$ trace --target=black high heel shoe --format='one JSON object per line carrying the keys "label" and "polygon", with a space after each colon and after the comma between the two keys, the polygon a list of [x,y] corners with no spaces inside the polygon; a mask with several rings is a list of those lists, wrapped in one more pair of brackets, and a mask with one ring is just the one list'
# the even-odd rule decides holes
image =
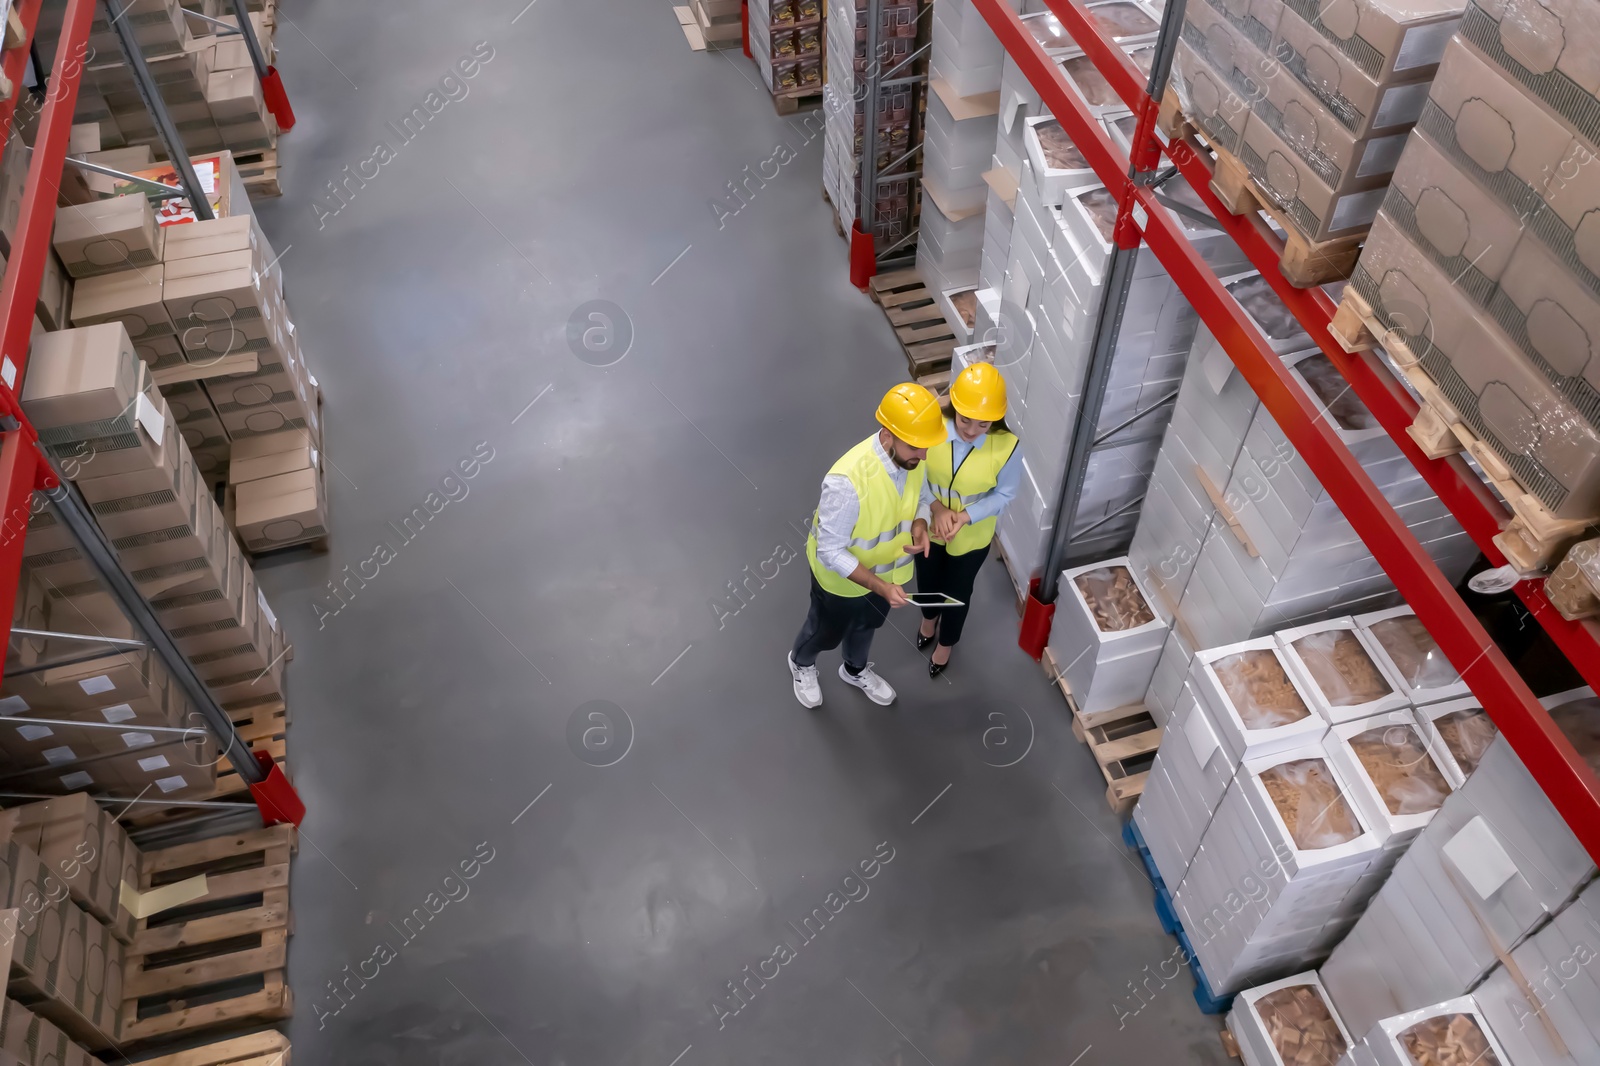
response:
{"label": "black high heel shoe", "polygon": [[937,638],[937,625],[933,635],[923,636],[920,631],[920,626],[915,641],[916,650],[924,650]]}
{"label": "black high heel shoe", "polygon": [[937,678],[946,668],[949,664],[948,660],[944,663],[936,663],[930,657],[928,666],[930,679]]}

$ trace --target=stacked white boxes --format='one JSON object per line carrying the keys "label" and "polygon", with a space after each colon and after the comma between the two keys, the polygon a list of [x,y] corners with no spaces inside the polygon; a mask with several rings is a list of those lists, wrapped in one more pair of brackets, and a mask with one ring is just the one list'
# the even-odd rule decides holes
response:
{"label": "stacked white boxes", "polygon": [[997,108],[992,100],[957,96],[945,82],[933,80],[925,117],[922,164],[924,196],[918,238],[917,269],[925,284],[937,291],[977,284],[984,234],[984,209],[989,188],[983,177],[990,159]]}
{"label": "stacked white boxes", "polygon": [[1237,1042],[1240,1059],[1248,1066],[1330,1066],[1354,1043],[1315,972],[1306,972],[1245,990],[1237,996],[1225,1022]]}
{"label": "stacked white boxes", "polygon": [[1409,708],[1333,726],[1326,744],[1330,756],[1352,787],[1351,799],[1382,840],[1385,863],[1392,866],[1435,814],[1453,788],[1446,771],[1442,745],[1421,727]]}
{"label": "stacked white boxes", "polygon": [[1275,636],[1289,668],[1312,698],[1315,709],[1330,723],[1337,724],[1360,720],[1409,706],[1396,681],[1379,666],[1374,649],[1367,644],[1371,638],[1349,616],[1280,631]]}
{"label": "stacked white boxes", "polygon": [[1246,759],[1218,807],[1174,899],[1174,907],[1214,996],[1318,964],[1353,924],[1383,876],[1381,840],[1350,800],[1352,789],[1319,741],[1268,756]]}
{"label": "stacked white boxes", "polygon": [[1600,1061],[1600,967],[1593,965],[1600,952],[1595,930],[1600,929],[1600,882],[1595,882],[1545,926],[1510,954],[1521,976],[1520,981],[1502,965],[1474,993],[1473,997],[1515,1066],[1573,1066]]}
{"label": "stacked white boxes", "polygon": [[1452,998],[1412,1011],[1384,1018],[1374,1023],[1363,1039],[1339,1059],[1338,1066],[1415,1066],[1420,1062],[1454,1062],[1508,1066],[1529,1066],[1523,1060],[1508,1055],[1474,996]]}
{"label": "stacked white boxes", "polygon": [[1593,876],[1596,867],[1504,738],[1489,745],[1474,773],[1451,795],[1397,863],[1389,879],[1323,967],[1320,975],[1353,1030],[1366,1031],[1383,1019],[1471,992],[1495,969],[1499,956],[1512,951],[1562,909]]}
{"label": "stacked white boxes", "polygon": [[1498,731],[1478,700],[1470,696],[1459,699],[1447,700],[1416,707],[1415,712],[1419,725],[1433,750],[1438,756],[1449,780],[1454,788],[1459,788],[1474,771],[1489,747],[1498,735]]}
{"label": "stacked white boxes", "polygon": [[1168,625],[1150,605],[1148,596],[1128,567],[1126,557],[1107,560],[1061,573],[1059,606],[1052,623],[1049,647],[1068,683],[1079,713],[1087,714],[1141,703],[1166,639]]}

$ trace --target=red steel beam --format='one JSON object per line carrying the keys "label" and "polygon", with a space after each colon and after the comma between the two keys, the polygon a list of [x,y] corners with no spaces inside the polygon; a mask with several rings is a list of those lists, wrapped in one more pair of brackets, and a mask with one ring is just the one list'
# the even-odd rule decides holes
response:
{"label": "red steel beam", "polygon": [[[1303,457],[1459,673],[1516,750],[1590,855],[1600,860],[1600,781],[1590,770],[1471,612],[1265,341],[1148,187],[1131,190],[1147,215],[1142,236],[1293,445]],[[1192,145],[1171,154],[1227,232],[1234,236],[1274,288],[1380,417],[1380,421],[1451,506],[1466,515],[1476,537],[1499,525],[1482,494],[1471,487],[1464,465],[1422,458],[1403,429],[1411,420],[1395,389],[1383,387],[1378,366],[1372,359],[1350,357],[1327,333],[1333,307],[1324,295],[1292,289],[1277,270],[1280,253],[1260,219],[1231,216],[1209,190],[1210,169]],[[1120,198],[1128,192],[1127,164],[1069,87],[1064,73],[1050,60],[1003,0],[973,0],[1007,51],[1075,142],[1095,171]],[[1110,44],[1067,0],[1049,0],[1068,29],[1090,55],[1104,55]],[[1138,112],[1155,105],[1146,95]],[[1120,67],[1101,70],[1110,80]]]}

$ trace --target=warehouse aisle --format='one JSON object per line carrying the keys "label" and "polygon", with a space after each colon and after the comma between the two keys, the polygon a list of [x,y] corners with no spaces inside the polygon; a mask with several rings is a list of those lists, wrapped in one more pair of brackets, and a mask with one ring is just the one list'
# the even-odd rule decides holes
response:
{"label": "warehouse aisle", "polygon": [[743,58],[689,52],[666,3],[470,0],[440,20],[437,4],[400,0],[385,7],[285,0],[278,60],[302,121],[282,143],[284,199],[260,207],[326,399],[333,550],[264,565],[260,577],[294,638],[292,769],[310,807],[293,884],[296,1059],[340,1064],[1042,1064],[1223,1061],[1214,1020],[1202,1018],[1150,906],[1148,885],[1122,849],[1094,767],[1037,667],[1019,652],[1005,571],[989,565],[958,661],[933,683],[900,615],[878,637],[875,659],[902,699],[884,711],[824,670],[825,707],[806,713],[793,701],[783,657],[806,608],[802,534],[824,469],[872,428],[872,405],[904,368],[882,314],[847,283],[843,250],[820,197],[821,121],[779,120]]}

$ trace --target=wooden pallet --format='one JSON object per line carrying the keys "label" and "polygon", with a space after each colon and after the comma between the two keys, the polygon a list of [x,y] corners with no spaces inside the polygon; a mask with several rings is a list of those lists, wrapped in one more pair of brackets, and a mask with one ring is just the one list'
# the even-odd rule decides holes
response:
{"label": "wooden pallet", "polygon": [[269,1030],[233,1038],[165,1056],[140,1061],[139,1066],[290,1066],[290,1044],[287,1037],[275,1031]]}
{"label": "wooden pallet", "polygon": [[1057,657],[1047,647],[1043,659],[1046,672],[1061,692],[1068,705],[1074,736],[1088,746],[1107,784],[1106,800],[1113,811],[1126,814],[1141,796],[1162,732],[1141,703],[1093,712],[1080,711]]}
{"label": "wooden pallet", "polygon": [[276,148],[236,153],[233,159],[250,199],[262,199],[282,196]]}
{"label": "wooden pallet", "polygon": [[1211,189],[1232,213],[1240,215],[1261,211],[1270,216],[1287,234],[1279,270],[1294,287],[1307,288],[1348,279],[1354,268],[1365,233],[1319,241],[1304,237],[1289,218],[1252,178],[1246,166],[1232,153],[1208,141],[1203,130],[1184,116],[1175,91],[1169,87],[1158,114],[1158,127],[1171,141],[1192,135],[1204,140],[1216,159]]}
{"label": "wooden pallet", "polygon": [[[227,710],[242,740],[255,752],[266,751],[277,764],[286,766],[286,731],[289,717],[286,705],[277,699],[240,709]],[[141,829],[167,825],[204,815],[206,810],[180,806],[134,805],[118,819],[128,829]],[[248,799],[249,786],[225,760],[219,764],[216,782],[209,794],[192,798],[208,801],[240,799]],[[292,649],[284,659],[293,659]]]}
{"label": "wooden pallet", "polygon": [[1234,1059],[1242,1059],[1238,1043],[1235,1037],[1228,1029],[1224,1028],[1219,1033],[1221,1043],[1224,1051],[1227,1056]]}
{"label": "wooden pallet", "polygon": [[914,269],[903,269],[872,277],[868,290],[873,300],[882,306],[903,349],[911,375],[916,378],[949,369],[953,351],[958,342],[932,291],[928,289]]}
{"label": "wooden pallet", "polygon": [[1462,421],[1461,416],[1430,377],[1402,337],[1386,329],[1363,296],[1347,286],[1330,326],[1330,332],[1346,351],[1357,352],[1381,345],[1423,401],[1407,435],[1432,459],[1463,452],[1473,457],[1488,484],[1506,501],[1514,516],[1493,539],[1510,563],[1526,574],[1556,567],[1571,546],[1593,530],[1600,516],[1578,519],[1560,519],[1517,482],[1515,473]]}
{"label": "wooden pallet", "polygon": [[787,91],[783,93],[774,93],[773,100],[776,113],[781,116],[791,115],[803,110],[811,110],[821,106],[823,95],[821,87]]}
{"label": "wooden pallet", "polygon": [[289,863],[298,841],[294,826],[283,825],[146,852],[141,861],[140,889],[147,889],[205,874],[207,892],[200,899],[138,921],[132,944],[127,947],[117,1041],[125,1047],[216,1028],[289,1018],[293,999],[285,979],[286,950],[293,923],[288,899]]}

